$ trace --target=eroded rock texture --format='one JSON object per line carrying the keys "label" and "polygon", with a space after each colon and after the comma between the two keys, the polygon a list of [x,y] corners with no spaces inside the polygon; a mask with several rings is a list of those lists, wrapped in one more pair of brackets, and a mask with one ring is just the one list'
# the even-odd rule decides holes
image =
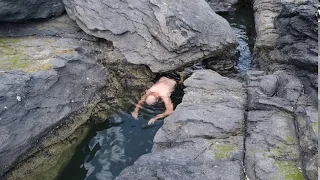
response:
{"label": "eroded rock texture", "polygon": [[[257,39],[255,45],[255,58],[263,69],[266,69],[278,76],[279,87],[285,83],[285,87],[280,89],[272,96],[281,97],[277,103],[272,102],[273,105],[285,109],[291,113],[294,119],[302,160],[302,168],[305,172],[305,178],[312,179],[316,179],[316,162],[317,140],[316,136],[318,127],[317,119],[318,95],[318,75],[317,71],[318,67],[318,51],[317,53],[318,39],[317,33],[318,31],[316,14],[318,1],[314,0],[300,0],[302,1],[287,0],[283,1],[255,0],[254,3],[255,19],[257,35]],[[281,74],[279,71],[287,72]],[[268,97],[268,101],[263,101],[270,103]]]}
{"label": "eroded rock texture", "polygon": [[317,59],[317,41],[318,43],[317,34],[318,31],[317,26],[317,19],[316,14],[318,1],[314,0],[291,1],[291,0],[282,1],[278,0],[274,1],[264,0],[255,0],[254,3],[255,18],[257,37],[255,46],[256,50],[255,51],[257,59],[262,67],[266,68],[280,64],[284,64],[295,65],[301,69],[305,69],[311,71],[317,71],[318,60]]}
{"label": "eroded rock texture", "polygon": [[273,72],[277,70],[286,69],[286,70],[295,71],[295,73],[303,82],[305,91],[313,100],[315,105],[317,103],[317,91],[318,85],[317,80],[318,58],[317,45],[318,47],[318,40],[317,33],[318,31],[316,14],[318,1],[314,0],[307,0],[295,1],[291,0],[281,1],[255,0],[254,2],[255,20],[257,35],[255,46],[255,59],[263,69],[268,69]]}
{"label": "eroded rock texture", "polygon": [[317,171],[314,158],[317,154],[318,124],[317,110],[308,96],[303,91],[303,85],[299,78],[295,76],[293,72],[283,71],[277,71],[271,75],[266,75],[261,71],[249,72],[247,77],[248,89],[248,103],[247,134],[245,145],[246,149],[245,160],[246,171],[249,179],[259,179],[263,180],[272,179],[309,179],[316,180],[317,175]]}
{"label": "eroded rock texture", "polygon": [[126,168],[116,179],[172,179],[195,179],[200,180],[207,179],[213,180],[218,179],[235,180],[244,178],[242,162],[243,158],[243,130],[246,96],[243,85],[238,81],[229,79],[221,76],[217,73],[210,70],[198,70],[183,83],[186,85],[185,94],[182,103],[178,105],[173,114],[166,118],[162,127],[157,133],[154,139],[153,153],[144,155],[137,160],[133,166]]}
{"label": "eroded rock texture", "polygon": [[[82,32],[75,23],[67,15],[53,20],[27,24],[23,23],[19,24],[3,23],[0,28],[0,132],[0,175],[6,172],[14,165],[22,160],[28,159],[14,168],[18,169],[18,173],[8,174],[7,179],[33,179],[38,176],[40,172],[45,172],[57,163],[63,150],[71,146],[78,138],[77,136],[69,137],[72,133],[77,131],[83,139],[87,130],[76,130],[91,117],[104,120],[110,107],[115,102],[114,98],[133,86],[143,89],[148,85],[152,76],[147,68],[127,65],[123,57],[113,49],[109,42],[101,41]],[[132,95],[138,93],[133,90]],[[101,109],[104,113],[98,114]],[[36,159],[30,161],[29,157]],[[58,133],[55,129],[61,129]],[[107,105],[105,99],[109,100]],[[46,162],[50,158],[50,163]]]}
{"label": "eroded rock texture", "polygon": [[112,41],[114,46],[124,55],[128,62],[135,64],[143,64],[147,65],[155,72],[167,71],[175,69],[192,62],[199,61],[209,57],[220,57],[223,61],[234,62],[234,58],[236,43],[235,35],[226,20],[214,13],[214,12],[204,0],[197,1],[181,0],[174,1],[146,0],[130,0],[126,1],[108,0],[93,0],[85,1],[65,0],[66,9],[68,13],[84,31],[97,37],[106,39]]}
{"label": "eroded rock texture", "polygon": [[62,0],[49,0],[51,1],[43,0],[1,0],[0,3],[0,21],[15,21],[33,19],[41,19],[60,15],[65,11],[64,6],[62,2]]}

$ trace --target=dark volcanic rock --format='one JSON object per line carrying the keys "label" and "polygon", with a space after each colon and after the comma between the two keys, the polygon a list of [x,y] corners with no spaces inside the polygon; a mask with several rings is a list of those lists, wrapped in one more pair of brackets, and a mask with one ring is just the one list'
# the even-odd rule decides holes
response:
{"label": "dark volcanic rock", "polygon": [[272,61],[284,62],[288,64],[292,64],[300,68],[305,69],[312,71],[317,71],[318,67],[318,34],[317,20],[316,13],[317,9],[316,4],[299,5],[289,4],[284,7],[280,14],[275,21],[275,27],[279,35],[279,38],[276,43],[276,52],[269,52],[272,54],[279,54],[280,57],[276,55]]}
{"label": "dark volcanic rock", "polygon": [[178,105],[173,114],[166,118],[164,124],[157,133],[154,139],[154,145],[152,153],[144,155],[137,160],[134,165],[125,169],[117,178],[118,180],[127,179],[173,179],[190,179],[202,180],[206,179],[211,180],[224,179],[229,180],[244,179],[244,172],[242,164],[243,156],[243,130],[246,96],[243,85],[238,81],[229,79],[221,76],[217,73],[210,70],[198,70],[184,82],[186,87],[182,103]]}
{"label": "dark volcanic rock", "polygon": [[143,64],[147,65],[155,72],[167,71],[175,69],[193,62],[199,61],[211,57],[219,57],[225,61],[233,61],[233,57],[235,53],[236,43],[235,35],[227,21],[215,13],[204,0],[196,1],[188,1],[184,0],[172,1],[148,0],[111,1],[105,0],[95,0],[83,1],[65,0],[66,9],[71,18],[75,20],[82,29],[89,34],[112,41],[114,46],[125,56],[128,62],[135,64]]}
{"label": "dark volcanic rock", "polygon": [[263,68],[269,68],[280,64],[293,65],[300,69],[304,69],[316,73],[318,66],[318,53],[317,49],[318,43],[318,30],[316,13],[318,1],[314,0],[291,1],[255,0],[254,2],[255,18],[257,37],[255,45],[256,60],[258,61]]}
{"label": "dark volcanic rock", "polygon": [[[127,88],[135,86],[145,89],[152,75],[144,72],[151,72],[146,68],[126,65],[123,57],[113,49],[109,42],[101,41],[82,32],[70,18],[64,16],[57,19],[25,25],[24,23],[18,24],[3,23],[0,30],[0,76],[0,176],[22,160],[27,159],[27,161],[13,168],[18,169],[18,173],[8,174],[7,179],[32,179],[41,171],[47,171],[48,167],[43,165],[48,158],[56,157],[56,153],[61,154],[62,149],[70,147],[77,137],[67,138],[92,116],[96,119],[104,119],[108,112],[99,114],[100,110],[107,111],[112,104],[117,93],[125,94],[123,86]],[[52,167],[59,158],[55,158],[50,162]],[[102,99],[109,99],[108,105],[104,104]],[[64,140],[65,148],[58,143]],[[55,132],[64,125],[63,131]],[[129,84],[126,78],[131,75]],[[32,162],[29,157],[37,159]],[[58,145],[56,149],[52,144]],[[131,91],[132,95],[137,92]],[[52,132],[55,133],[51,139]],[[135,81],[140,78],[139,82]]]}
{"label": "dark volcanic rock", "polygon": [[61,15],[64,11],[64,6],[62,2],[62,0],[49,0],[51,1],[45,0],[0,0],[0,21],[15,21],[33,19],[38,19],[47,18],[49,17]]}

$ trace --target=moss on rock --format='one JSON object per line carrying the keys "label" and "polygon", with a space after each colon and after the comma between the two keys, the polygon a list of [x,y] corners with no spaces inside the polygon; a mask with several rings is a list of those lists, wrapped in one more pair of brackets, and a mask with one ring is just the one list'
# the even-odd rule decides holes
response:
{"label": "moss on rock", "polygon": [[278,172],[283,176],[283,180],[304,180],[303,172],[302,172],[301,168],[300,168],[292,161],[282,161],[276,160],[275,163],[278,169]]}
{"label": "moss on rock", "polygon": [[230,157],[233,153],[233,152],[237,150],[237,146],[233,144],[219,144],[214,146],[215,153],[215,157],[219,159],[225,159]]}

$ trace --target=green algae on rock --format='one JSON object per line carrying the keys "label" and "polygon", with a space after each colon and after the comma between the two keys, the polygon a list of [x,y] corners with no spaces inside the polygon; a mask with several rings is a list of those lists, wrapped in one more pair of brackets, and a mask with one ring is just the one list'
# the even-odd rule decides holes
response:
{"label": "green algae on rock", "polygon": [[283,179],[284,180],[304,180],[304,178],[303,173],[301,169],[297,164],[292,161],[282,161],[276,160],[275,163],[278,169],[278,172],[282,175]]}

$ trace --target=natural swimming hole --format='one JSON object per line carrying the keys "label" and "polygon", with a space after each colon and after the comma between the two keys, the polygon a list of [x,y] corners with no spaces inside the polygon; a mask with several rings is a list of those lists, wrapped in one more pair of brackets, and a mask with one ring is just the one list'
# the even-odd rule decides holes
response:
{"label": "natural swimming hole", "polygon": [[[93,128],[85,140],[78,146],[76,151],[68,165],[62,170],[56,179],[63,180],[77,180],[81,179],[94,180],[99,179],[103,180],[110,179],[114,179],[125,168],[131,165],[142,155],[151,152],[154,137],[156,132],[163,125],[163,120],[159,120],[153,125],[147,125],[148,121],[153,117],[161,113],[165,110],[162,102],[158,102],[153,106],[144,105],[139,112],[139,115],[137,120],[130,115],[134,108],[134,104],[138,101],[128,98],[132,105],[127,109],[120,109],[118,113],[114,114],[103,123],[98,125]],[[181,101],[183,96],[183,85],[179,84],[175,89],[171,96],[175,108]]]}
{"label": "natural swimming hole", "polygon": [[[164,111],[164,107],[163,103],[158,103],[153,106],[145,106],[139,112],[138,120],[135,120],[131,115],[134,105],[138,100],[128,96],[127,100],[130,105],[126,108],[120,109],[103,123],[93,127],[88,135],[77,148],[70,162],[65,167],[60,170],[56,179],[63,180],[78,180],[82,179],[91,180],[105,180],[114,179],[125,168],[131,165],[142,155],[151,152],[153,143],[153,139],[157,131],[163,125],[163,120],[158,120],[154,125],[148,126],[147,123],[149,119]],[[255,34],[252,8],[239,8],[234,12],[222,13],[221,15],[229,22],[237,36],[239,44],[238,49],[239,52],[236,67],[237,73],[243,74],[252,68],[253,61],[253,57],[252,53]],[[181,102],[183,95],[183,85],[179,85],[172,94],[171,98],[175,107]],[[192,66],[191,70],[205,68],[201,62]],[[175,74],[172,74],[173,78],[175,78]]]}

